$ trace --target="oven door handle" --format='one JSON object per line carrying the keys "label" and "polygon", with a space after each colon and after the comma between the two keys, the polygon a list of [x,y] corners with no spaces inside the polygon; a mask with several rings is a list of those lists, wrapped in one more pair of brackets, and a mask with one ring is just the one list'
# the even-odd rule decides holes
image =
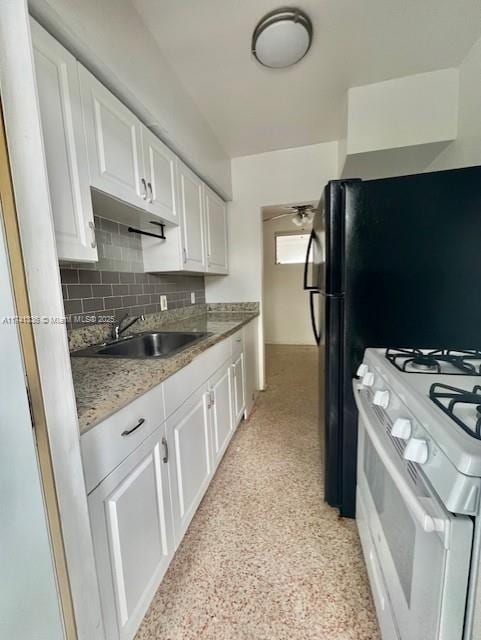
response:
{"label": "oven door handle", "polygon": [[387,471],[393,481],[411,513],[425,532],[443,532],[447,533],[447,521],[441,518],[435,518],[428,514],[421,504],[403,476],[391,460],[378,436],[373,428],[362,397],[360,392],[362,387],[360,385],[358,380],[353,380],[353,387],[354,395],[357,407],[364,426],[375,449]]}

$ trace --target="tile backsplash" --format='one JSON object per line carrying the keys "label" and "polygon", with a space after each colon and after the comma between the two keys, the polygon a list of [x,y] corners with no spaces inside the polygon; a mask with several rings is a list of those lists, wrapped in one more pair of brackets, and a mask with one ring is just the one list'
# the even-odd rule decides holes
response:
{"label": "tile backsplash", "polygon": [[82,326],[86,324],[104,321],[103,316],[114,316],[118,318],[125,314],[136,315],[160,312],[160,295],[166,295],[169,310],[192,306],[190,293],[195,292],[195,304],[205,304],[205,285],[203,276],[176,274],[156,274],[144,273],[140,238],[128,232],[126,226],[95,216],[95,226],[99,258],[98,263],[88,264],[60,263],[60,271],[65,312],[71,327]]}
{"label": "tile backsplash", "polygon": [[106,271],[143,272],[143,259],[140,235],[128,232],[128,226],[99,217],[95,215],[94,219],[98,256],[98,261],[94,263],[71,264],[62,262],[61,267],[83,268],[87,270]]}

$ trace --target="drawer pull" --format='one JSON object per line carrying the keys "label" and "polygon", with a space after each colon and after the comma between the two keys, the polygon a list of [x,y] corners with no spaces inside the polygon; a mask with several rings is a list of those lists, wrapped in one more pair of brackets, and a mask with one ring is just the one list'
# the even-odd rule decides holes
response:
{"label": "drawer pull", "polygon": [[132,429],[126,430],[121,433],[122,436],[128,436],[138,429],[139,428],[144,424],[145,420],[144,418],[140,418],[138,422]]}
{"label": "drawer pull", "polygon": [[167,463],[168,461],[169,453],[168,449],[168,445],[167,441],[165,437],[164,438],[163,436],[161,441],[164,448],[164,452],[163,463]]}

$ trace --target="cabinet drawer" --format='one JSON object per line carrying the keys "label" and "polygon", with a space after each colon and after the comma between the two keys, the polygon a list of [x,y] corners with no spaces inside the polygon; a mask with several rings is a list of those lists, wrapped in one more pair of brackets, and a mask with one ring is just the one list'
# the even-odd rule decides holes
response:
{"label": "cabinet drawer", "polygon": [[244,348],[244,332],[242,328],[241,330],[234,334],[231,339],[232,347],[232,355],[234,359],[243,352]]}
{"label": "cabinet drawer", "polygon": [[165,420],[165,411],[163,395],[163,385],[158,385],[81,436],[81,447],[87,494],[91,491],[119,464],[151,434]]}
{"label": "cabinet drawer", "polygon": [[187,366],[182,369],[169,378],[164,383],[164,389],[166,416],[168,417],[182,405],[196,389],[210,378],[224,362],[231,358],[231,347],[230,340],[226,339],[213,346],[201,354]]}

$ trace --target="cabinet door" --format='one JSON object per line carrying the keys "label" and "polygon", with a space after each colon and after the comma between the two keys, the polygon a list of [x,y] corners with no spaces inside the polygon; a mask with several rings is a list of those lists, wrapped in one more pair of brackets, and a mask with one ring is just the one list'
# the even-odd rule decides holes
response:
{"label": "cabinet door", "polygon": [[90,191],[86,143],[83,125],[77,63],[71,54],[32,19],[31,23],[38,94],[51,201],[58,255],[59,259],[74,261],[94,261],[98,259],[95,239],[93,215]]}
{"label": "cabinet door", "polygon": [[172,520],[167,467],[165,460],[166,450],[163,445],[164,431],[163,426],[153,434],[101,483],[89,496],[89,506],[104,620],[107,640],[132,640],[170,562],[173,552]]}
{"label": "cabinet door", "polygon": [[211,394],[211,415],[212,437],[212,444],[214,467],[215,468],[219,462],[231,438],[233,430],[232,389],[232,376],[233,370],[231,366],[225,366],[210,380]]}
{"label": "cabinet door", "polygon": [[141,140],[142,125],[135,115],[126,107],[80,64],[78,64],[87,141],[91,186],[116,198],[139,208],[146,208],[147,186],[144,174]]}
{"label": "cabinet door", "polygon": [[182,232],[182,245],[184,269],[190,271],[206,272],[205,241],[203,195],[202,184],[201,180],[183,164],[179,162],[179,188],[180,208]]}
{"label": "cabinet door", "polygon": [[206,387],[201,387],[167,422],[167,435],[170,453],[170,462],[169,467],[176,545],[180,542],[202,498],[210,480],[212,473],[209,436],[209,415],[208,402],[209,394]]}
{"label": "cabinet door", "polygon": [[176,180],[177,166],[176,157],[150,130],[142,127],[142,142],[148,197],[147,203],[149,212],[168,222],[179,224],[177,205]]}
{"label": "cabinet door", "polygon": [[204,185],[204,198],[206,225],[207,249],[207,271],[211,273],[224,274],[228,274],[228,250],[227,227],[227,216],[226,203],[220,198],[210,189]]}
{"label": "cabinet door", "polygon": [[240,353],[232,366],[233,372],[233,405],[234,427],[237,426],[242,419],[245,407],[244,359],[244,353]]}

